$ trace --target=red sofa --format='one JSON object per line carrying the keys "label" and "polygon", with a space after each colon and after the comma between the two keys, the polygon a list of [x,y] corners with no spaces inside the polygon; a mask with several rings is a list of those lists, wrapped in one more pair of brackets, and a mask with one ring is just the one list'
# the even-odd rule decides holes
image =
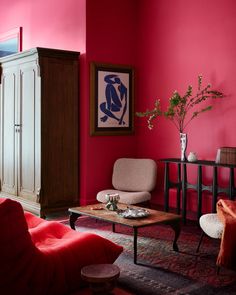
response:
{"label": "red sofa", "polygon": [[13,295],[17,294],[32,295],[52,295],[69,294],[79,289],[81,285],[80,271],[83,266],[96,263],[113,263],[123,250],[122,247],[100,236],[90,233],[79,233],[60,223],[55,221],[47,221],[37,217],[30,213],[24,212],[20,203],[7,199],[0,199],[0,290],[0,294],[4,294]]}

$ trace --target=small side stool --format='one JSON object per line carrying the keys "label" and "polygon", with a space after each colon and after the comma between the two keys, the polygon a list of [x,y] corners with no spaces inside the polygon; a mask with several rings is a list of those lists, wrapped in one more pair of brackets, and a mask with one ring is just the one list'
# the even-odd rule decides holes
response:
{"label": "small side stool", "polygon": [[116,284],[117,279],[120,275],[120,271],[119,267],[113,264],[93,264],[95,265],[90,265],[86,266],[81,269],[81,278],[85,281],[89,283],[90,288],[94,295],[95,294],[109,294],[114,288]]}

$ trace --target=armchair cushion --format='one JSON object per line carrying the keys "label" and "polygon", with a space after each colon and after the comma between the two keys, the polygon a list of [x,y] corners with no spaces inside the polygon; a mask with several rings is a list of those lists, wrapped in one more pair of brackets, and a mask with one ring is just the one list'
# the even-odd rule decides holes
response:
{"label": "armchair cushion", "polygon": [[83,266],[96,263],[113,263],[122,251],[122,247],[100,236],[90,233],[79,233],[58,222],[52,221],[47,221],[39,218],[30,213],[24,213],[20,203],[7,199],[0,199],[0,222],[1,232],[0,255],[0,294],[20,294],[28,295],[32,294],[37,295],[54,295],[67,294],[78,289],[81,285],[80,272]]}
{"label": "armchair cushion", "polygon": [[221,239],[224,227],[222,222],[219,219],[216,213],[208,213],[203,215],[202,215],[199,220],[200,226],[204,232],[205,233],[210,237],[212,238]]}
{"label": "armchair cushion", "polygon": [[112,183],[113,187],[117,190],[124,191],[132,191],[136,192],[141,191],[146,191],[148,192],[153,190],[155,186],[156,182],[157,167],[155,161],[151,159],[140,159],[124,158],[120,158],[114,163],[112,179]]}

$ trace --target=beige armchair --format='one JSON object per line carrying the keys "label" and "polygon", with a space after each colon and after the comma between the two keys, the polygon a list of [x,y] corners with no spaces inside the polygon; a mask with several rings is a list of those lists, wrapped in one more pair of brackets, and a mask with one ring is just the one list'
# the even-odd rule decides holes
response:
{"label": "beige armchair", "polygon": [[151,198],[151,192],[155,187],[156,183],[157,171],[157,166],[155,161],[151,159],[120,158],[114,162],[113,170],[112,181],[113,188],[105,190],[99,192],[96,197],[99,202],[106,203],[106,194],[119,194],[120,198],[119,202],[130,205],[144,203],[148,202]]}
{"label": "beige armchair", "polygon": [[[198,246],[196,251],[198,254],[200,247],[200,246],[205,235],[206,236],[216,239],[221,239],[223,233],[224,227],[223,223],[222,223],[218,217],[217,213],[209,213],[201,216],[199,220],[199,224],[202,230],[202,232]],[[218,265],[217,268],[217,274],[219,274],[220,267]]]}
{"label": "beige armchair", "polygon": [[199,220],[199,224],[202,230],[202,234],[196,252],[198,252],[204,236],[206,235],[212,238],[217,239],[221,239],[224,227],[223,223],[219,220],[217,213],[209,213],[201,216]]}

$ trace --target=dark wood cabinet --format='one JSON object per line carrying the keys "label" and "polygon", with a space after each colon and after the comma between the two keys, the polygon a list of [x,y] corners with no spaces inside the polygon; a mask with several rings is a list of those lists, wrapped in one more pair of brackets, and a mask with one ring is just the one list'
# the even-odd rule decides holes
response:
{"label": "dark wood cabinet", "polygon": [[79,52],[40,48],[35,48],[26,51],[5,57],[0,59],[1,71],[1,108],[0,117],[1,121],[0,136],[0,163],[1,197],[7,197],[20,201],[25,209],[44,217],[47,213],[79,205],[79,121],[78,117],[79,107],[79,95],[78,91],[79,79]]}

